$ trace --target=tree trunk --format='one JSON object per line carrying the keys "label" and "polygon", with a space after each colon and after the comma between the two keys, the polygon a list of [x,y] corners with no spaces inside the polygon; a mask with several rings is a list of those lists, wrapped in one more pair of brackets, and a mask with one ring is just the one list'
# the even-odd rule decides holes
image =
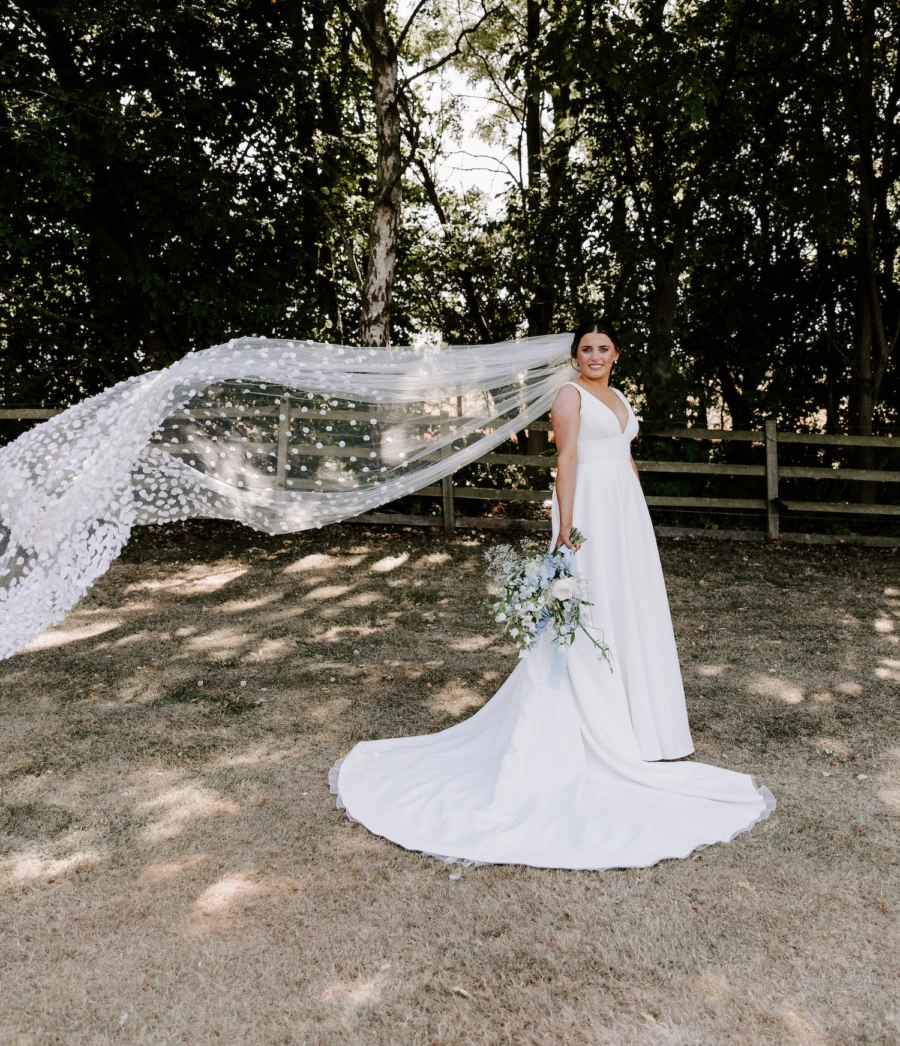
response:
{"label": "tree trunk", "polygon": [[[857,306],[853,369],[850,393],[850,424],[852,434],[865,436],[873,434],[873,422],[881,385],[895,344],[885,320],[885,306],[893,302],[896,310],[898,296],[892,272],[898,234],[892,222],[882,219],[890,210],[888,199],[893,187],[896,156],[893,125],[897,115],[898,91],[876,80],[877,25],[875,0],[849,0],[850,18],[845,9],[845,0],[832,0],[833,42],[838,55],[846,123],[857,150],[856,179],[856,290]],[[874,468],[877,464],[874,448],[859,447],[856,456],[857,468]],[[857,484],[860,500],[871,503],[877,499],[877,485],[869,481]],[[884,114],[880,115],[876,97],[889,95]],[[893,73],[895,84],[900,78],[900,55]]]}
{"label": "tree trunk", "polygon": [[526,313],[529,336],[545,335],[551,332],[553,312],[553,290],[548,253],[546,247],[543,182],[544,164],[544,138],[542,122],[542,82],[535,69],[532,57],[540,44],[541,28],[541,3],[537,0],[527,0],[526,15],[526,42],[528,59],[524,102],[527,182],[525,194],[528,237],[528,279]]}
{"label": "tree trunk", "polygon": [[[858,302],[854,343],[854,362],[849,401],[850,415],[850,431],[852,435],[869,436],[873,435],[873,422],[881,376],[874,365],[873,340],[875,320],[872,314],[871,290],[872,276],[870,260],[864,239],[860,237],[857,259],[857,296]],[[856,468],[871,469],[876,467],[874,447],[857,447],[855,458]],[[856,484],[857,496],[863,503],[874,504],[877,500],[877,483],[861,481]]]}
{"label": "tree trunk", "polygon": [[[527,182],[525,193],[528,240],[526,315],[529,337],[549,334],[552,328],[554,298],[550,266],[543,227],[545,222],[543,193],[544,139],[542,121],[542,83],[534,68],[532,57],[539,46],[541,33],[541,3],[537,0],[527,0],[526,13],[526,42],[528,59],[524,101]],[[549,447],[549,432],[529,429],[527,434],[526,453],[530,455],[543,455]],[[539,467],[532,467],[526,471],[533,483],[543,481],[543,470]]]}
{"label": "tree trunk", "polygon": [[389,346],[392,301],[396,267],[396,252],[402,201],[401,123],[398,96],[398,58],[396,45],[387,26],[386,0],[356,0],[355,8],[365,29],[366,43],[371,60],[377,148],[375,194],[369,221],[367,262],[363,282],[363,295],[360,338],[363,345]]}
{"label": "tree trunk", "polygon": [[[747,16],[748,0],[744,0],[734,11],[724,50],[715,98],[710,100],[710,113],[704,143],[683,186],[680,202],[674,204],[674,184],[668,179],[650,180],[654,214],[663,219],[656,226],[662,230],[657,236],[649,308],[648,363],[645,388],[647,419],[655,422],[682,425],[686,422],[686,390],[680,381],[673,358],[675,321],[686,243],[696,213],[704,198],[710,173],[720,147],[719,133],[735,71],[740,42]],[[667,135],[658,117],[650,123],[651,148],[654,157],[653,170],[666,170]],[[662,42],[665,36],[666,0],[652,0],[645,8],[647,23]],[[649,224],[644,231],[653,236],[652,228]]]}
{"label": "tree trunk", "polygon": [[659,244],[654,261],[653,282],[649,305],[648,366],[646,374],[646,400],[647,420],[658,423],[684,423],[684,403],[674,386],[676,377],[673,360],[675,314],[678,302],[678,287],[682,264],[681,235],[675,241],[669,240]]}
{"label": "tree trunk", "polygon": [[822,297],[825,320],[825,328],[821,336],[821,350],[825,365],[826,390],[825,429],[826,434],[834,435],[839,433],[838,387],[843,369],[841,357],[837,347],[836,296],[837,292],[835,274],[836,262],[833,251],[820,242],[817,246],[817,268],[821,275]]}

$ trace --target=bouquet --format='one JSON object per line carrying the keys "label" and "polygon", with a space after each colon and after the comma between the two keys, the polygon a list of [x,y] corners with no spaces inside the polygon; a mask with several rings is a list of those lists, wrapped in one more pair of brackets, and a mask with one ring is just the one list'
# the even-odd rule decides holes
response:
{"label": "bouquet", "polygon": [[[549,627],[560,649],[571,646],[579,629],[588,637],[603,659],[610,663],[610,648],[591,634],[582,619],[582,608],[591,605],[584,590],[584,582],[574,574],[574,552],[564,545],[547,554],[518,550],[508,545],[500,545],[486,552],[491,580],[504,594],[493,606],[495,620],[504,627],[519,649],[519,656],[524,657],[536,644],[545,629]],[[570,534],[572,543],[581,544],[586,539],[576,528]]]}

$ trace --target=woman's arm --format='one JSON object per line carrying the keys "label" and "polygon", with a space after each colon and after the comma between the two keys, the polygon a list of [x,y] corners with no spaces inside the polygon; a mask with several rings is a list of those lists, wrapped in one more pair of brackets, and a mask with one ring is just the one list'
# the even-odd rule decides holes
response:
{"label": "woman's arm", "polygon": [[633,456],[630,457],[630,462],[635,474],[640,482],[640,476],[635,462]]}
{"label": "woman's arm", "polygon": [[577,439],[580,423],[580,393],[570,385],[565,385],[559,391],[550,410],[558,458],[558,464],[555,488],[560,514],[560,527],[557,544],[576,550],[580,546],[573,545],[569,538],[573,523],[573,514],[577,461]]}

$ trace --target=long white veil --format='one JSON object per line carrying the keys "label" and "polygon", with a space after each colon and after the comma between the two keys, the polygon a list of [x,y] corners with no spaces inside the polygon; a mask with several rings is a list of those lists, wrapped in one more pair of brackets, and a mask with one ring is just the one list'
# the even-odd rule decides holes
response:
{"label": "long white veil", "polygon": [[133,526],[201,516],[237,520],[270,534],[293,532],[347,519],[413,492],[472,462],[547,410],[560,384],[567,379],[570,335],[562,334],[481,346],[368,348],[262,338],[243,338],[188,355],[168,369],[131,378],[63,412],[0,449],[0,658],[6,658],[62,618],[121,551]]}

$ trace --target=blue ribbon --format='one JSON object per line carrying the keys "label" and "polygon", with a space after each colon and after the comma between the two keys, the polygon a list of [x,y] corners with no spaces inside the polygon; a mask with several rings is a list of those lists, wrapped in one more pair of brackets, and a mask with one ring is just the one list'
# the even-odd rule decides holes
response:
{"label": "blue ribbon", "polygon": [[553,651],[546,681],[546,686],[551,689],[559,690],[567,665],[567,657],[563,652],[558,642],[554,641],[552,645]]}

